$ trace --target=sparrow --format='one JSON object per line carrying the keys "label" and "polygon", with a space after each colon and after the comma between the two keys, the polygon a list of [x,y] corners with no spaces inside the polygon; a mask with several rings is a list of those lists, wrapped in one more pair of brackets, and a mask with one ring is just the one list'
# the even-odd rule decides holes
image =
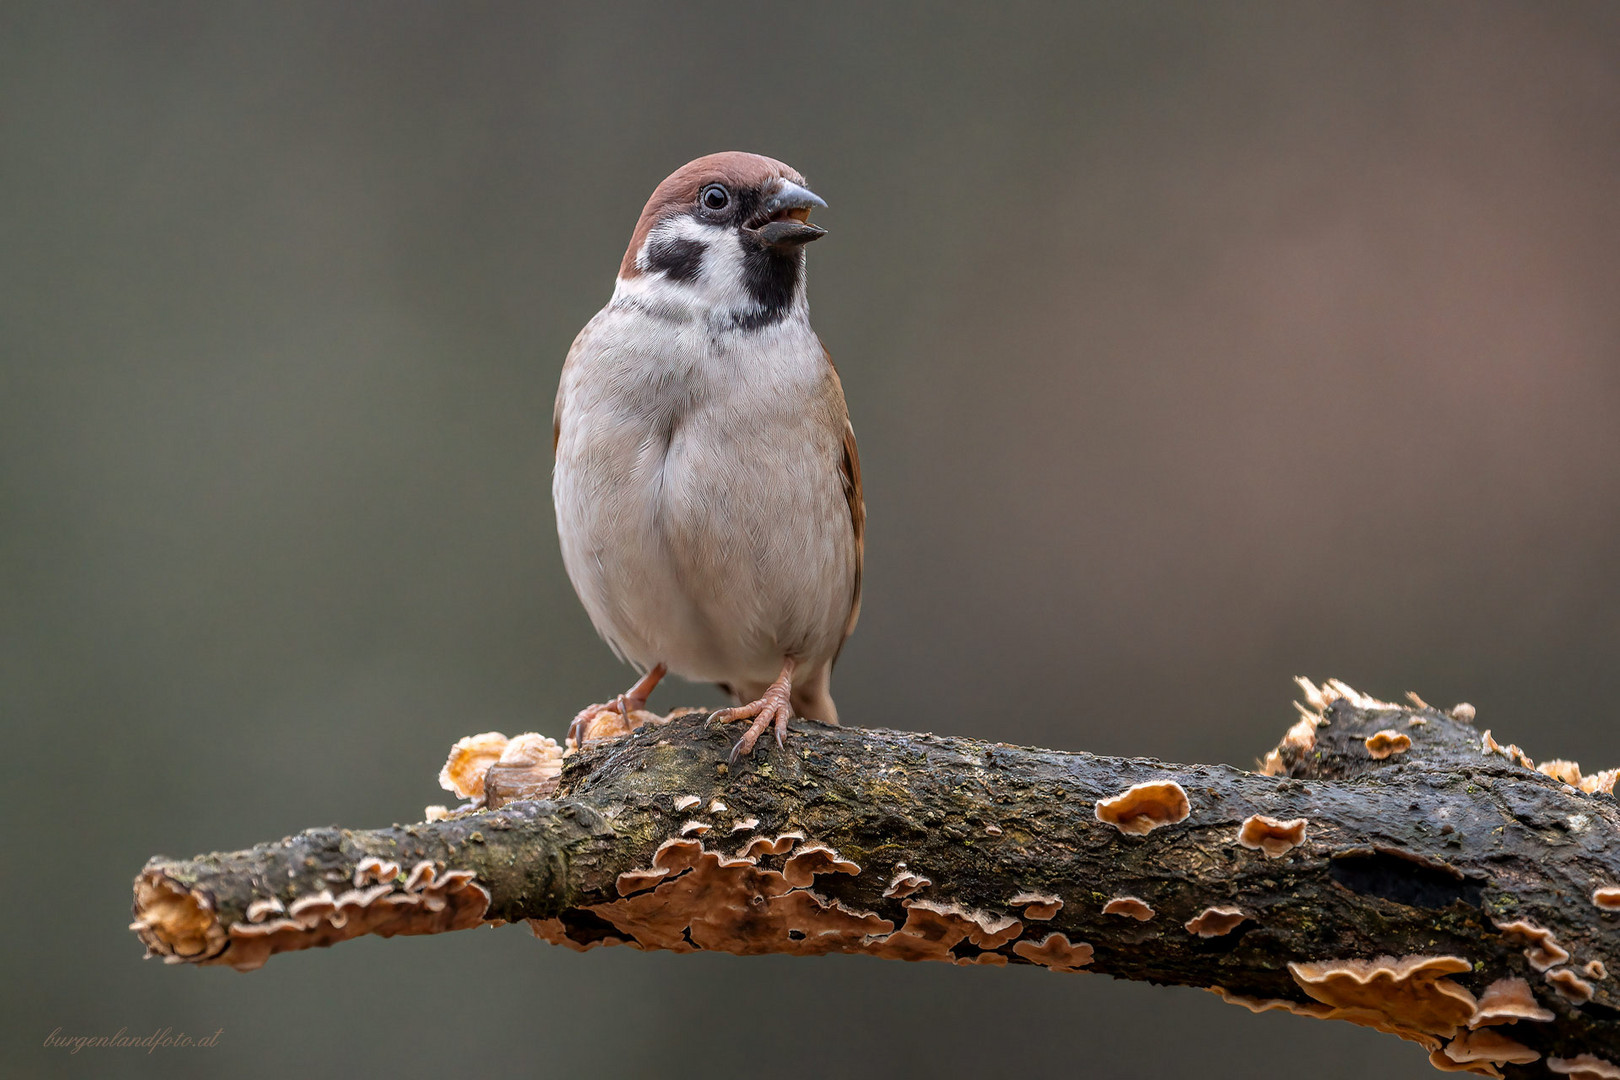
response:
{"label": "sparrow", "polygon": [[732,750],[732,759],[751,752],[762,733],[773,728],[780,747],[790,717],[837,723],[830,672],[857,620],[861,598],[865,518],[858,453],[838,372],[810,323],[805,284],[805,246],[826,232],[807,220],[812,209],[827,206],[798,172],[777,159],[728,151],[691,160],[660,183],[644,206],[620,265],[612,298],[578,334],[564,364],[555,406],[553,496],[566,573],[599,635],[642,676],[612,702],[581,710],[569,732],[578,741],[591,717],[609,709],[630,718],[667,673],[720,685],[738,704],[714,713],[710,722],[752,721]]}

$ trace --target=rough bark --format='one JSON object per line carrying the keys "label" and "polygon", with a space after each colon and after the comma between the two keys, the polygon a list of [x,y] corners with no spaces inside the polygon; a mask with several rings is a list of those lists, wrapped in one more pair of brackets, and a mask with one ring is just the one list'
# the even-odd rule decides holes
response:
{"label": "rough bark", "polygon": [[[1467,716],[1377,702],[1332,683],[1267,760],[1265,772],[1051,751],[916,733],[796,724],[786,745],[728,765],[733,731],[686,716],[571,755],[552,795],[434,822],[372,830],[317,829],[241,852],[150,861],[136,883],[136,929],[152,952],[170,961],[256,967],[270,954],[370,933],[422,933],[525,918],[547,940],[581,949],[603,944],[752,953],[854,952],[961,963],[1026,963],[1212,989],[1240,1004],[1348,1019],[1421,1042],[1443,1068],[1453,1053],[1487,1074],[1620,1076],[1620,997],[1601,965],[1620,971],[1618,920],[1593,895],[1620,882],[1620,819],[1609,774],[1585,780],[1590,792],[1536,771],[1511,747],[1495,752]],[[1551,1018],[1502,1025],[1473,1004],[1492,984],[1517,977]],[[1145,803],[1110,815],[1113,798],[1144,783]]]}

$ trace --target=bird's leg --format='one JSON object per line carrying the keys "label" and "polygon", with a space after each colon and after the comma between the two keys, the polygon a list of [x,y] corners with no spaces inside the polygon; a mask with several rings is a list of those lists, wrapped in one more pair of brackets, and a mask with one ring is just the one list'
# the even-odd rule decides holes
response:
{"label": "bird's leg", "polygon": [[651,693],[667,672],[667,666],[660,662],[642,676],[633,686],[620,694],[611,702],[595,704],[579,712],[570,724],[567,737],[575,742],[576,746],[583,745],[583,738],[591,719],[605,711],[615,711],[621,714],[628,722],[633,712],[644,708]]}
{"label": "bird's leg", "polygon": [[711,715],[709,722],[726,722],[753,717],[754,721],[733,748],[729,759],[734,762],[741,755],[751,753],[759,737],[774,724],[777,744],[782,746],[788,722],[793,716],[790,700],[793,674],[797,662],[791,657],[786,657],[779,675],[759,699],[747,704],[720,710]]}

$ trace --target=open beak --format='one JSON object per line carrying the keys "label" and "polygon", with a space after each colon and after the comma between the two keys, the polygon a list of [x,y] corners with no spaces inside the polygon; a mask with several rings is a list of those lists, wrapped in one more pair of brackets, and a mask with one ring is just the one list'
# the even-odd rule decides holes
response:
{"label": "open beak", "polygon": [[827,207],[826,201],[801,185],[783,179],[777,188],[766,200],[763,207],[768,220],[753,230],[762,243],[775,247],[795,247],[814,240],[825,234],[826,230],[808,222],[809,212],[816,207]]}

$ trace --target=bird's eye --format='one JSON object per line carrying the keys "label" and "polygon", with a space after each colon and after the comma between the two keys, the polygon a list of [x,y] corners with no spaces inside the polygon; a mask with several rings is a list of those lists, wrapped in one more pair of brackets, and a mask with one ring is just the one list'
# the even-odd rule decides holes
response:
{"label": "bird's eye", "polygon": [[700,202],[703,207],[709,210],[716,211],[724,209],[730,203],[730,194],[724,186],[719,184],[711,184],[704,188],[700,194]]}

